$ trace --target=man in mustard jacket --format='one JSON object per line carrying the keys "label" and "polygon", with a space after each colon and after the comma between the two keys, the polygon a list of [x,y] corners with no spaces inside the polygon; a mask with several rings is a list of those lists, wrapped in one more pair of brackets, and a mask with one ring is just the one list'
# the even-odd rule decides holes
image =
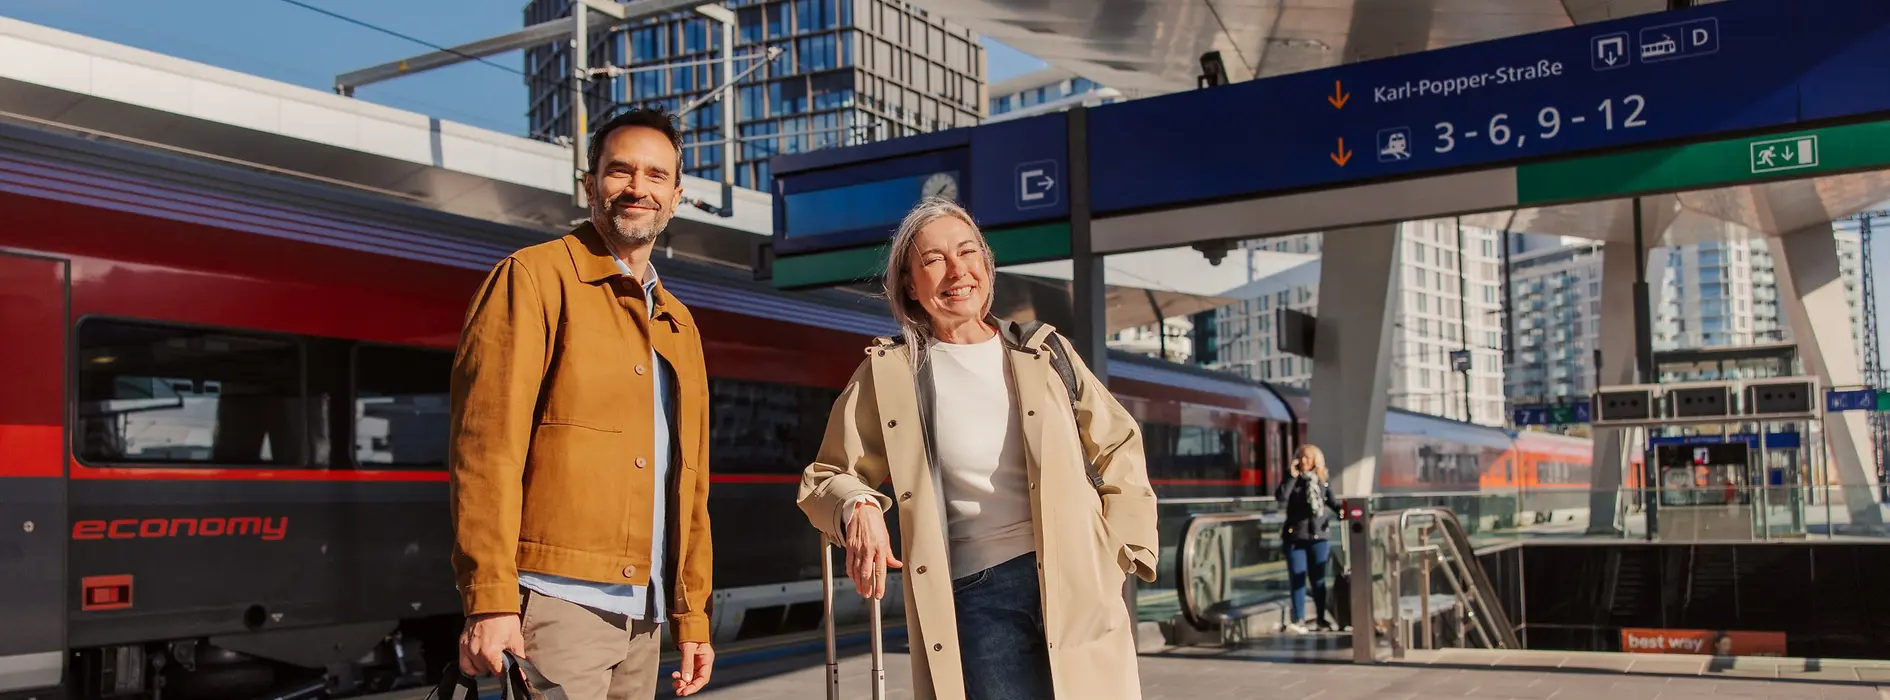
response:
{"label": "man in mustard jacket", "polygon": [[584,176],[591,219],[562,238],[522,249],[496,264],[470,304],[452,374],[451,501],[456,536],[453,563],[467,618],[459,655],[462,671],[486,676],[502,672],[504,651],[525,657],[574,700],[652,698],[656,689],[660,625],[667,620],[682,655],[681,669],[671,675],[676,695],[692,695],[708,682],[714,656],[708,639],[712,557],[707,507],[709,396],[700,335],[687,308],[665,290],[649,260],[655,239],[671,219],[681,199],[681,138],[667,113],[636,109],[602,124],[589,147],[590,172]]}

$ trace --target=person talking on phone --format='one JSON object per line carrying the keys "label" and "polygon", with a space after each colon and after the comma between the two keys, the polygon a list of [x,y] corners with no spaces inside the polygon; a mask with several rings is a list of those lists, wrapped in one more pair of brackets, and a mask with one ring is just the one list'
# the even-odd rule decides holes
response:
{"label": "person talking on phone", "polygon": [[[1333,626],[1327,615],[1326,568],[1330,551],[1328,522],[1343,509],[1329,486],[1329,476],[1322,450],[1310,443],[1297,448],[1289,476],[1276,488],[1275,499],[1286,508],[1286,518],[1282,530],[1283,548],[1287,557],[1291,592],[1290,617],[1284,628],[1287,632],[1306,633],[1310,627],[1329,631]],[[1309,583],[1317,617],[1310,620],[1304,616]]]}

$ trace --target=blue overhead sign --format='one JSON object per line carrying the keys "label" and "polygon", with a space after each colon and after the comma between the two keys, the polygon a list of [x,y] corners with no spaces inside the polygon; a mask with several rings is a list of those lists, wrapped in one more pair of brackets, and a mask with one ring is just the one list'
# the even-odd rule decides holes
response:
{"label": "blue overhead sign", "polygon": [[[1754,450],[1760,447],[1760,435],[1751,433],[1739,433],[1726,436],[1712,435],[1666,436],[1651,437],[1648,441],[1650,445],[1709,445],[1742,442]],[[1775,432],[1766,434],[1765,445],[1766,449],[1795,449],[1801,445],[1801,436],[1795,432]]]}
{"label": "blue overhead sign", "polygon": [[1572,404],[1552,405],[1525,405],[1516,407],[1513,411],[1512,424],[1517,427],[1536,425],[1555,425],[1584,424],[1592,422],[1592,404],[1586,400]]}
{"label": "blue overhead sign", "polygon": [[[1857,48],[1842,68],[1813,60],[1806,54],[1847,48],[1842,45],[1800,46],[1799,14],[1817,15],[1840,25],[1887,13],[1884,0],[1734,0],[1715,4],[1454,47],[1097,108],[1091,114],[1092,201],[1100,214],[1523,161],[1549,156],[1791,124],[1800,119],[1799,75],[1813,64],[1836,75],[1875,70],[1877,83],[1890,73],[1874,48]],[[1833,98],[1819,113],[1853,110],[1859,106]],[[1826,38],[1862,42],[1868,33],[1856,28]],[[1890,90],[1879,90],[1869,100],[1890,100]]]}
{"label": "blue overhead sign", "polygon": [[1882,0],[1817,0],[1794,3],[1799,19],[1800,41],[1807,56],[1800,81],[1802,120],[1817,120],[1847,117],[1890,110],[1890,3]]}
{"label": "blue overhead sign", "polygon": [[879,244],[889,240],[903,216],[924,196],[943,196],[964,205],[982,228],[996,228],[1069,217],[1068,198],[1063,195],[1068,146],[1065,115],[1059,113],[966,129],[950,130],[845,149],[829,149],[774,159],[775,226],[773,243],[775,254],[790,255]]}
{"label": "blue overhead sign", "polygon": [[[1694,7],[1089,108],[1086,143],[1092,215],[1100,219],[1139,211],[1528,163],[1575,154],[1793,129],[1890,112],[1890,0],[1729,0]],[[1071,164],[1066,114],[1054,114],[775,158],[775,253],[791,255],[883,244],[910,205],[926,194],[948,194],[967,206],[979,224],[992,229],[1068,219]],[[1815,145],[1790,150],[1802,162]]]}
{"label": "blue overhead sign", "polygon": [[1877,404],[1877,397],[1875,389],[1867,389],[1853,390],[1826,390],[1826,412],[1833,413],[1851,411],[1874,411]]}

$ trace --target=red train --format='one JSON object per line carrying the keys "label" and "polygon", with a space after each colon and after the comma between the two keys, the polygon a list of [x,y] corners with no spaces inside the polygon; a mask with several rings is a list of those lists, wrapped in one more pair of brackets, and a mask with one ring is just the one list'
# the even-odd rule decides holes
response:
{"label": "red train", "polygon": [[[451,660],[460,621],[450,573],[445,461],[448,367],[468,298],[493,260],[541,236],[271,175],[0,125],[0,362],[11,380],[0,399],[0,599],[0,699],[44,698],[297,696],[343,695],[424,681]],[[830,405],[870,336],[892,330],[878,300],[841,290],[780,294],[735,269],[658,257],[663,280],[696,312],[713,378],[712,517],[717,534],[715,636],[726,641],[818,627],[818,543],[792,502],[794,485],[820,437]],[[1222,374],[1119,354],[1112,357],[1113,388],[1145,427],[1151,477],[1164,497],[1267,494],[1304,429],[1306,395]],[[1545,483],[1527,445],[1498,430],[1397,411],[1388,419],[1383,491],[1475,491]],[[1558,487],[1585,486],[1586,453],[1570,445],[1555,456]]]}

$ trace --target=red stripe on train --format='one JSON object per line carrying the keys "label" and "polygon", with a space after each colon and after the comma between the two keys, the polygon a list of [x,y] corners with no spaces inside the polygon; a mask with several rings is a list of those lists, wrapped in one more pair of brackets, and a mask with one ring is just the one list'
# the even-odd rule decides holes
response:
{"label": "red stripe on train", "polygon": [[444,470],[387,470],[336,468],[268,468],[178,467],[170,466],[148,467],[89,467],[74,461],[70,469],[71,478],[75,480],[188,481],[235,481],[338,482],[447,482],[448,476]]}
{"label": "red stripe on train", "polygon": [[55,425],[0,424],[0,464],[0,477],[58,477],[63,475],[62,467],[64,458],[63,439],[63,427]]}

